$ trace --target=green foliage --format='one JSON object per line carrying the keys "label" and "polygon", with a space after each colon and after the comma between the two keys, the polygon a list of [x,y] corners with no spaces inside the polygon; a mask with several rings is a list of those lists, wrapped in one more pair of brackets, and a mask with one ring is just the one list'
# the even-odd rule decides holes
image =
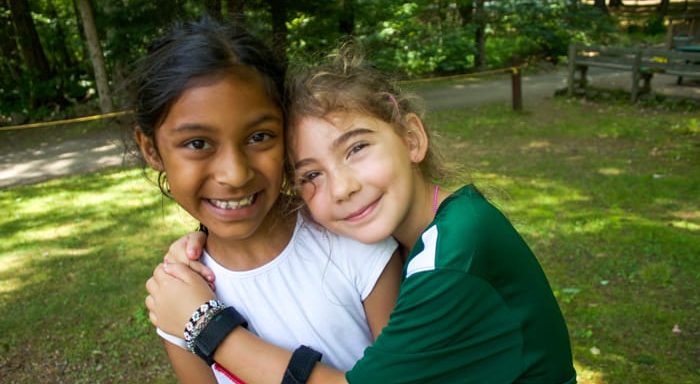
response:
{"label": "green foliage", "polygon": [[442,74],[449,73],[463,72],[472,67],[474,51],[474,25],[463,27],[456,11],[439,2],[421,1],[392,5],[380,2],[374,3],[374,8],[368,7],[368,11],[375,15],[375,19],[370,18],[366,23],[358,25],[358,31],[361,39],[371,53],[372,61],[383,70],[414,77],[432,73]]}
{"label": "green foliage", "polygon": [[567,0],[502,0],[494,3],[492,11],[492,35],[489,43],[489,61],[496,67],[506,65],[509,58],[519,61],[535,58],[540,58],[557,63],[560,57],[567,54],[568,46],[571,41],[606,43],[617,30],[612,18],[601,14],[599,10]]}
{"label": "green foliage", "polygon": [[[395,1],[391,0],[353,0],[354,37],[365,45],[369,57],[378,68],[405,78],[415,78],[433,75],[464,73],[475,70],[477,14],[462,13],[468,1],[432,0]],[[82,25],[72,0],[31,0],[30,4],[37,31],[54,75],[50,81],[38,82],[24,65],[14,37],[1,44],[2,54],[0,58],[0,122],[7,123],[52,118],[67,113],[77,105],[97,106],[92,70],[82,35]],[[615,19],[578,0],[500,0],[485,2],[485,61],[488,68],[503,67],[518,62],[548,60],[556,63],[566,52],[569,42],[608,43],[627,37],[619,31]],[[196,18],[204,12],[203,2],[192,0],[93,0],[96,23],[117,108],[124,105],[124,80],[128,75],[131,64],[144,54],[147,44],[174,21]],[[341,39],[340,18],[347,16],[338,1],[299,0],[285,3],[287,14],[288,42],[287,55],[290,62],[303,62],[336,48]],[[245,1],[245,14],[248,28],[268,42],[272,42],[271,1]],[[651,18],[635,30],[631,42],[652,36],[657,40],[662,38],[663,20]],[[9,9],[4,2],[0,2],[0,33],[14,36]]]}

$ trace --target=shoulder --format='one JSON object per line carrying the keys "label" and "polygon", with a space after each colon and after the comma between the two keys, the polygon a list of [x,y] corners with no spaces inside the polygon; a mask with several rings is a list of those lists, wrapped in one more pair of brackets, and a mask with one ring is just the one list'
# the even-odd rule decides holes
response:
{"label": "shoulder", "polygon": [[[470,270],[476,258],[484,254],[484,249],[493,241],[506,232],[511,232],[515,231],[503,214],[481,194],[477,188],[472,185],[467,185],[450,195],[441,205],[432,223],[424,230],[412,251],[407,268],[407,277],[418,271],[433,269],[452,269],[464,271]],[[417,265],[421,266],[417,270],[413,267]]]}
{"label": "shoulder", "polygon": [[466,185],[449,196],[441,205],[435,217],[435,224],[446,229],[453,227],[462,229],[472,227],[480,227],[493,221],[504,218],[502,213],[490,202],[486,199],[480,191],[473,185]]}

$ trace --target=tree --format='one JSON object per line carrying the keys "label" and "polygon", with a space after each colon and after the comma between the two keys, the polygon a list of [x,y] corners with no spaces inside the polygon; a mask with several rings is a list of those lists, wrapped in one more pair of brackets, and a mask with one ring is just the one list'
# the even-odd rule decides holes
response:
{"label": "tree", "polygon": [[608,14],[608,9],[606,5],[606,0],[595,0],[594,4],[594,8],[595,7],[605,14]]}
{"label": "tree", "polygon": [[205,8],[208,15],[218,20],[222,20],[222,14],[221,9],[222,9],[220,0],[205,0],[204,3]]}
{"label": "tree", "polygon": [[474,0],[462,0],[457,2],[457,6],[461,19],[461,24],[463,27],[469,24],[473,21],[474,5]]}
{"label": "tree", "polygon": [[[18,56],[16,39],[5,38],[0,40],[0,54],[2,55],[0,61],[0,80],[3,82],[8,81],[11,83],[20,83],[20,78],[21,68],[19,68],[19,64],[16,59]],[[8,14],[5,11],[6,2],[0,2],[0,35],[5,36],[14,36],[12,21]]]}
{"label": "tree", "polygon": [[245,17],[245,0],[227,0],[227,10],[228,18],[237,22],[243,25],[246,23]]}
{"label": "tree", "polygon": [[98,93],[99,100],[102,113],[107,113],[112,111],[112,106],[111,95],[109,90],[108,79],[104,59],[100,45],[99,39],[95,25],[92,7],[90,0],[76,0],[77,7],[80,13],[85,39],[88,49],[95,77],[95,81]]}
{"label": "tree", "polygon": [[9,0],[9,6],[11,13],[12,22],[16,35],[17,40],[25,63],[34,76],[37,76],[39,80],[47,80],[52,76],[53,72],[50,66],[38,36],[29,5],[27,0]]}
{"label": "tree", "polygon": [[485,65],[485,33],[486,19],[484,9],[484,0],[476,0],[475,9],[475,20],[477,24],[477,27],[475,31],[475,42],[476,50],[474,62],[474,66],[480,71]]}
{"label": "tree", "polygon": [[611,8],[616,8],[623,7],[624,5],[622,1],[623,0],[609,0],[609,2],[608,6]]}
{"label": "tree", "polygon": [[287,39],[288,31],[286,23],[287,21],[287,5],[285,0],[267,0],[269,5],[272,18],[272,49],[277,58],[285,65],[287,61],[286,50],[287,52]]}
{"label": "tree", "polygon": [[339,30],[341,34],[348,35],[353,35],[355,27],[355,4],[354,0],[340,0],[339,25]]}

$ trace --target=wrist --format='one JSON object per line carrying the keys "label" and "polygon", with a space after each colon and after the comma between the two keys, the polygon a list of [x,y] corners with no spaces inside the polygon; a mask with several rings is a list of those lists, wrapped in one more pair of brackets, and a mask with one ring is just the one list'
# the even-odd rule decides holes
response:
{"label": "wrist", "polygon": [[214,354],[222,342],[232,331],[240,326],[247,327],[247,323],[243,317],[232,307],[225,307],[219,300],[210,300],[198,308],[193,314],[186,326],[184,333],[185,339],[187,342],[188,350],[201,358],[209,365],[214,364]]}

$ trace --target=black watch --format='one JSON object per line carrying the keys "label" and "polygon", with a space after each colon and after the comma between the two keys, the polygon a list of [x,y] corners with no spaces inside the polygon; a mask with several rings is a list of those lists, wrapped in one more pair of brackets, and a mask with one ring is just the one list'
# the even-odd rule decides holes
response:
{"label": "black watch", "polygon": [[233,330],[239,326],[247,327],[247,321],[232,307],[227,307],[214,316],[201,331],[194,341],[194,350],[195,354],[204,360],[210,367],[214,362],[213,356],[216,350],[221,343]]}

